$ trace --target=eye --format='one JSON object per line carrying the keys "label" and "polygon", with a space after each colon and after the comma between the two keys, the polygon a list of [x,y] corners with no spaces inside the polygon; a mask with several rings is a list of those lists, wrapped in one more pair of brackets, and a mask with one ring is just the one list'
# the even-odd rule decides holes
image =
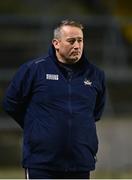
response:
{"label": "eye", "polygon": [[75,39],[77,38],[70,38],[72,39],[68,39],[67,42],[68,42],[72,45],[77,41],[79,43],[83,42],[83,39],[81,38],[77,39],[79,38]]}
{"label": "eye", "polygon": [[79,39],[77,40],[79,43],[83,41],[82,39]]}
{"label": "eye", "polygon": [[75,39],[72,39],[68,40],[69,43],[73,45],[76,40]]}

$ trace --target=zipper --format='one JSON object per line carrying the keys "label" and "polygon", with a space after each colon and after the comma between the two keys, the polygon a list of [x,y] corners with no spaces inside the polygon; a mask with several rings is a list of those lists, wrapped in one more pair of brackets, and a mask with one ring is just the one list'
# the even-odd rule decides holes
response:
{"label": "zipper", "polygon": [[[71,96],[72,91],[71,90],[71,85],[72,75],[72,71],[68,71],[68,108],[69,112],[68,125],[68,141],[67,152],[69,155],[70,157],[71,147],[71,134],[72,120],[71,119],[72,111]],[[69,169],[70,161],[69,163],[69,158],[68,158],[65,165],[65,171],[66,173]]]}
{"label": "zipper", "polygon": [[72,114],[72,110],[71,99],[71,84],[72,76],[73,72],[72,71],[68,71],[68,103],[69,113]]}

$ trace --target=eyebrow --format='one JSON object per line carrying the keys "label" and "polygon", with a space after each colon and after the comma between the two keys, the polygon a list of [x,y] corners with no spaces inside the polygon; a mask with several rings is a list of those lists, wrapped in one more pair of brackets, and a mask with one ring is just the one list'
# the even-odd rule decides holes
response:
{"label": "eyebrow", "polygon": [[82,41],[83,37],[71,37],[67,38],[67,40],[70,40],[81,39]]}

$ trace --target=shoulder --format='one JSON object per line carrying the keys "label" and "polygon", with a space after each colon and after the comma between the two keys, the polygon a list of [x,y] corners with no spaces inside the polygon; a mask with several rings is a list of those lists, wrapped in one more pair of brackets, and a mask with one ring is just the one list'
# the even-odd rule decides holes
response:
{"label": "shoulder", "polygon": [[49,57],[50,56],[40,56],[42,57],[35,58],[26,62],[25,65],[26,66],[30,68],[31,67],[35,67],[43,65],[48,61]]}
{"label": "shoulder", "polygon": [[84,60],[87,70],[89,70],[93,73],[104,74],[104,70],[103,70],[92,62],[92,60],[90,60],[90,62],[86,56],[84,56]]}
{"label": "shoulder", "polygon": [[89,65],[90,69],[94,72],[95,76],[99,78],[100,79],[104,79],[105,78],[105,74],[104,70],[92,63],[89,63]]}
{"label": "shoulder", "polygon": [[23,64],[18,68],[18,71],[24,71],[29,70],[33,71],[39,68],[40,67],[44,66],[47,61],[48,61],[49,57],[47,56],[44,56],[40,57],[29,60]]}
{"label": "shoulder", "polygon": [[41,73],[41,71],[44,71],[44,67],[46,62],[48,62],[48,58],[49,60],[48,56],[44,56],[46,57],[41,57],[30,60],[29,60],[21,65],[20,66],[16,72],[14,76],[16,79],[25,77],[27,78],[34,77],[37,72]]}
{"label": "shoulder", "polygon": [[99,67],[93,63],[89,63],[90,68],[99,73],[104,73],[103,69]]}

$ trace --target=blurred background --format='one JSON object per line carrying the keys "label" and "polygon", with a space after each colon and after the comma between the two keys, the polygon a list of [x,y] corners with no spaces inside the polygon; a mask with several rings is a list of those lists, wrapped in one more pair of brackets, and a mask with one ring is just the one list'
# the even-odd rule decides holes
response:
{"label": "blurred background", "polygon": [[[132,1],[128,0],[113,0],[109,1],[103,0],[59,0],[55,1],[51,0],[5,0],[0,2],[0,101],[1,103],[6,89],[14,74],[20,65],[29,60],[45,54],[47,51],[51,42],[53,28],[55,24],[63,19],[74,19],[84,24],[85,30],[85,50],[90,61],[97,65],[105,71],[107,84],[107,99],[105,111],[102,120],[97,123],[98,134],[100,143],[96,171],[92,173],[92,178],[132,178],[132,140],[131,142],[132,133],[131,129],[132,125],[132,47]],[[2,107],[0,107],[0,178],[24,178],[24,173],[21,167],[22,151],[22,131],[14,121],[3,112]]]}

